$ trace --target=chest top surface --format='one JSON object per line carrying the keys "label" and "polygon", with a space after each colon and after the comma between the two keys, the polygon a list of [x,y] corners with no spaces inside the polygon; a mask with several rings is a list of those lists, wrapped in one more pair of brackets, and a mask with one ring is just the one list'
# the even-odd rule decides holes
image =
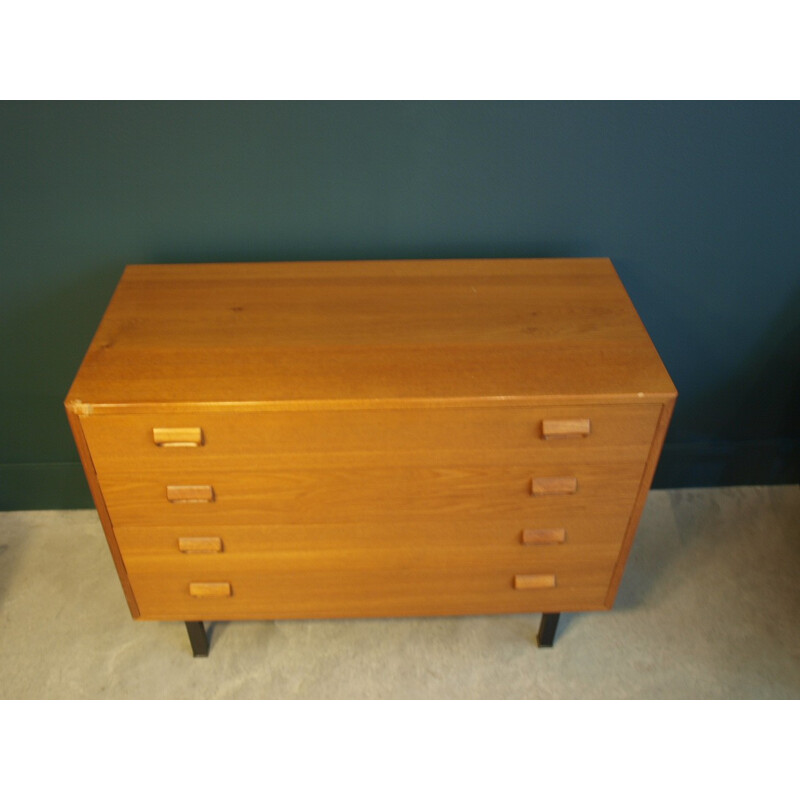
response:
{"label": "chest top surface", "polygon": [[127,266],[67,397],[67,405],[81,413],[140,410],[151,406],[185,408],[210,404],[236,404],[268,408],[470,405],[587,400],[610,402],[643,402],[673,398],[677,392],[609,259],[484,259],[480,260],[313,262],[222,264],[137,265]]}

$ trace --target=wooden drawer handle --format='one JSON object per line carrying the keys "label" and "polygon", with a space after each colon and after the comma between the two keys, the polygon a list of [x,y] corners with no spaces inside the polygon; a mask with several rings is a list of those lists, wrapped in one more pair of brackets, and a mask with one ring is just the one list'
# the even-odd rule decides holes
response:
{"label": "wooden drawer handle", "polygon": [[531,494],[535,496],[554,495],[567,495],[576,493],[578,489],[577,478],[568,476],[563,477],[549,477],[533,478],[531,482]]}
{"label": "wooden drawer handle", "polygon": [[204,440],[202,428],[158,428],[153,428],[153,440],[156,445],[162,447],[198,447],[204,445]]}
{"label": "wooden drawer handle", "polygon": [[214,502],[215,497],[213,487],[209,485],[173,485],[166,487],[166,495],[169,502],[176,503],[209,502]]}
{"label": "wooden drawer handle", "polygon": [[556,585],[556,576],[553,574],[526,574],[522,575],[515,575],[514,580],[514,588],[519,590],[549,588],[554,588]]}
{"label": "wooden drawer handle", "polygon": [[191,582],[189,585],[189,592],[191,596],[198,597],[227,597],[232,595],[231,583],[226,582]]}
{"label": "wooden drawer handle", "polygon": [[522,543],[528,545],[555,544],[564,543],[566,539],[566,530],[563,528],[555,529],[523,529],[521,537]]}
{"label": "wooden drawer handle", "polygon": [[180,537],[178,540],[178,547],[181,552],[189,554],[196,554],[217,553],[222,552],[222,540],[218,537]]}
{"label": "wooden drawer handle", "polygon": [[589,436],[591,432],[591,423],[590,419],[567,419],[563,420],[542,420],[542,438],[547,439],[570,438],[580,438]]}

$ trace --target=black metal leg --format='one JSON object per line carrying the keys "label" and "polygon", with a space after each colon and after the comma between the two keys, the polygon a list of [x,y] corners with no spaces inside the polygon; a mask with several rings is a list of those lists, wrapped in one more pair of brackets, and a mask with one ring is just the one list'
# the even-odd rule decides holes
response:
{"label": "black metal leg", "polygon": [[207,634],[202,621],[198,622],[194,621],[186,621],[185,624],[192,648],[194,657],[204,657],[208,656],[209,650],[209,644]]}
{"label": "black metal leg", "polygon": [[539,630],[537,636],[537,643],[538,647],[552,647],[554,640],[560,615],[559,613],[544,613],[542,617]]}

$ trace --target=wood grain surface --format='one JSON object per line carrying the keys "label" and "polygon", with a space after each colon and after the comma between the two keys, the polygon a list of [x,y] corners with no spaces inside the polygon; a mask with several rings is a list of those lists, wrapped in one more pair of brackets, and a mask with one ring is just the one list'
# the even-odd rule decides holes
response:
{"label": "wood grain surface", "polygon": [[214,535],[223,541],[224,556],[239,554],[245,556],[284,551],[293,552],[332,550],[366,550],[405,547],[423,550],[434,546],[458,548],[490,548],[527,557],[520,550],[559,550],[565,546],[527,547],[521,541],[522,531],[536,525],[543,529],[562,529],[570,548],[580,547],[618,554],[630,514],[630,504],[622,502],[615,505],[597,507],[591,515],[579,507],[570,509],[552,503],[548,509],[527,507],[506,515],[455,517],[440,516],[433,520],[385,519],[380,525],[367,521],[340,523],[329,522],[274,524],[220,524],[211,527],[145,524],[136,526],[117,526],[114,531],[126,562],[133,556],[147,559],[178,555],[178,539]]}
{"label": "wood grain surface", "polygon": [[215,501],[170,503],[164,489],[171,476],[166,472],[100,475],[100,481],[108,510],[114,525],[167,525],[272,524],[403,520],[437,520],[456,515],[462,518],[472,515],[490,518],[511,513],[530,514],[550,508],[593,510],[623,503],[632,506],[642,477],[643,462],[632,461],[612,465],[573,465],[580,490],[576,495],[530,495],[530,466],[487,466],[474,463],[437,468],[372,466],[241,472],[232,467],[214,474],[187,472],[182,477],[190,484],[212,483]]}
{"label": "wood grain surface", "polygon": [[[421,552],[413,549],[389,551],[326,551],[322,553],[282,553],[268,558],[238,559],[221,568],[197,557],[189,570],[185,562],[137,562],[131,566],[130,576],[144,619],[326,618],[340,616],[392,616],[485,613],[509,613],[586,608],[602,608],[614,560],[576,560],[558,566],[556,587],[521,592],[513,587],[517,572],[511,559],[504,563],[478,550],[467,551],[433,548]],[[231,596],[199,598],[188,593],[190,584],[230,584]]]}
{"label": "wood grain surface", "polygon": [[128,266],[125,271],[68,396],[67,403],[98,412],[105,406],[203,405],[211,403],[359,406],[386,403],[466,402],[475,406],[511,398],[654,398],[662,400],[675,395],[672,384],[609,259],[526,260],[478,260]]}
{"label": "wood grain surface", "polygon": [[[489,453],[512,450],[505,458],[530,458],[561,454],[567,458],[605,451],[612,460],[622,448],[628,448],[624,454],[645,460],[661,409],[661,404],[621,404],[580,406],[570,410],[592,419],[593,429],[591,437],[544,439],[541,434],[542,421],[564,413],[564,407],[527,405],[521,407],[341,410],[257,411],[204,410],[188,414],[140,414],[94,415],[82,417],[83,430],[98,469],[111,470],[134,467],[138,469],[228,466],[234,458],[240,469],[265,467],[291,454],[296,464],[319,455],[326,458],[358,458],[360,454],[380,454],[382,459],[411,464],[416,454],[451,453],[456,464],[463,451]],[[204,444],[200,447],[158,447],[153,440],[153,430],[165,424],[173,428],[195,426],[203,432]]]}

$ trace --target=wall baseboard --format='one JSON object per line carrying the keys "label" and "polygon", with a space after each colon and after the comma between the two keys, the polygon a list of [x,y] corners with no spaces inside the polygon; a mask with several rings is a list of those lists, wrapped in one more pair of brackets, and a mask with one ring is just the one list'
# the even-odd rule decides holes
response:
{"label": "wall baseboard", "polygon": [[0,464],[0,511],[55,509],[75,509],[94,508],[93,503],[82,467],[79,462],[61,463]]}
{"label": "wall baseboard", "polygon": [[800,483],[800,439],[782,439],[780,440],[703,443],[685,443],[665,444],[653,482],[653,488],[660,489],[746,485],[775,485]]}

